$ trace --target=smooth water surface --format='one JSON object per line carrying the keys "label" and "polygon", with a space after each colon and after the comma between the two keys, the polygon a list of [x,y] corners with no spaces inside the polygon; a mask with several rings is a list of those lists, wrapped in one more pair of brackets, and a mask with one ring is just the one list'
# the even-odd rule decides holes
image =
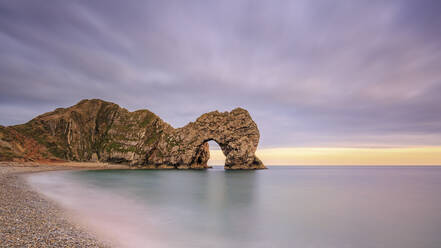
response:
{"label": "smooth water surface", "polygon": [[62,172],[39,173],[29,176],[30,184],[74,213],[78,220],[85,224],[105,239],[111,240],[124,247],[245,247],[358,248],[372,247],[399,248],[441,248],[441,168],[437,167],[275,167],[262,171],[225,171],[220,167],[204,171],[118,170]]}

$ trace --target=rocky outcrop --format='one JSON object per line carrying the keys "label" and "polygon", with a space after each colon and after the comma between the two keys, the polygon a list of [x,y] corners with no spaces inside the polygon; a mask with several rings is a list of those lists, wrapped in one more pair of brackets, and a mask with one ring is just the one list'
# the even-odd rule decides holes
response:
{"label": "rocky outcrop", "polygon": [[208,141],[213,140],[218,143],[226,157],[225,169],[261,169],[265,168],[263,164],[255,155],[259,139],[259,132],[257,126],[245,109],[237,108],[230,112],[221,113],[216,111],[205,114],[184,127],[175,129],[149,110],[140,110],[131,112],[113,103],[95,99],[93,100],[84,100],[69,108],[60,108],[37,117],[25,124],[7,127],[0,126],[0,160],[42,160],[101,161],[119,163],[126,163],[134,166],[146,168],[157,168],[200,169],[208,167],[209,151]]}
{"label": "rocky outcrop", "polygon": [[205,114],[200,117],[194,122],[189,123],[185,127],[172,130],[161,136],[156,147],[146,161],[147,165],[154,165],[167,164],[183,168],[201,168],[206,167],[209,156],[208,145],[208,141],[213,140],[218,143],[226,157],[225,169],[253,169],[264,168],[262,162],[254,155],[259,141],[259,132],[256,125],[246,110],[238,108],[230,112],[221,113],[216,111]]}

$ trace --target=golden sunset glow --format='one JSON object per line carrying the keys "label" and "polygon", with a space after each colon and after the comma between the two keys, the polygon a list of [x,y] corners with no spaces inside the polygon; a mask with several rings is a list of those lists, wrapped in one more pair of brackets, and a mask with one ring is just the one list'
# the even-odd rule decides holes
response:
{"label": "golden sunset glow", "polygon": [[[301,147],[299,148],[284,148],[258,149],[256,155],[267,165],[375,165],[441,165],[441,147],[420,147],[398,148],[319,148]],[[214,165],[223,165],[225,157],[220,150],[210,150],[210,159],[209,164]]]}

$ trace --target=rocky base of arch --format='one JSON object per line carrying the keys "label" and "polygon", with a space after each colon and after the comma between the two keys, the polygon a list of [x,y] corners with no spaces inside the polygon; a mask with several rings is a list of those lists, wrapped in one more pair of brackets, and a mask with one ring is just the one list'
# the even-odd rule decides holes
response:
{"label": "rocky base of arch", "polygon": [[224,168],[226,170],[252,170],[267,169],[267,167],[265,167],[261,160],[255,156],[254,155],[254,159],[252,163],[250,164],[241,164],[225,165]]}

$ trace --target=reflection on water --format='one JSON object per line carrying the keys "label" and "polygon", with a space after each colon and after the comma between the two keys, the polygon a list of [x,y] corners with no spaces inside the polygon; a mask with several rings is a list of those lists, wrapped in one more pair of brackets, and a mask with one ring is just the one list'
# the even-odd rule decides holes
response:
{"label": "reflection on water", "polygon": [[272,167],[264,171],[225,171],[221,168],[204,171],[136,171],[130,170],[106,171],[56,172],[31,175],[28,182],[46,195],[58,201],[75,214],[78,220],[86,224],[104,238],[112,240],[125,247],[227,247],[318,247],[331,248],[358,247],[441,248],[441,168],[428,167]]}

